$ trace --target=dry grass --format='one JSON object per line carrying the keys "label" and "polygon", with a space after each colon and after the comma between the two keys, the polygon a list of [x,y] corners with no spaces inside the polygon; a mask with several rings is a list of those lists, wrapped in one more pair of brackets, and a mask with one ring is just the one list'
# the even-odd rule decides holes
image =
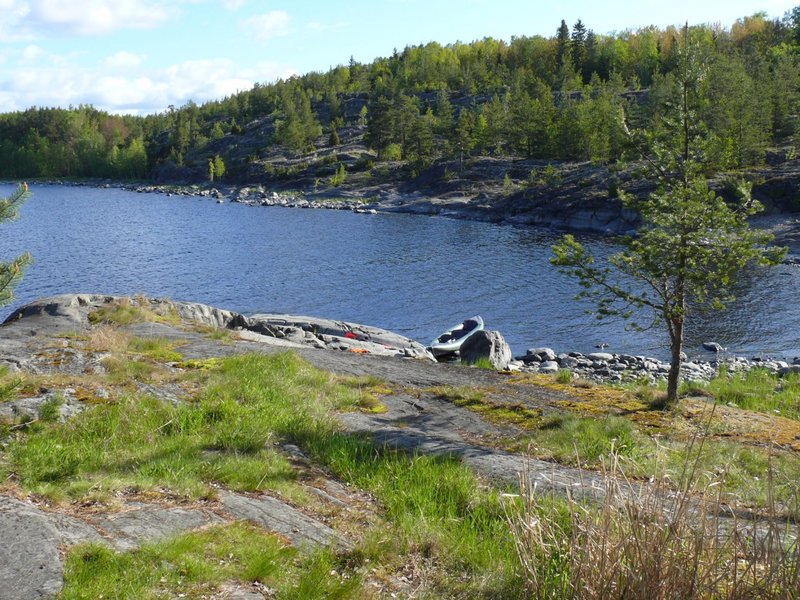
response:
{"label": "dry grass", "polygon": [[101,324],[95,326],[88,332],[86,340],[87,349],[97,352],[101,352],[122,353],[127,349],[131,336],[117,328],[107,324]]}
{"label": "dry grass", "polygon": [[148,298],[141,296],[135,296],[131,298],[120,298],[89,313],[88,320],[93,325],[103,324],[122,325],[145,322],[157,322],[179,324],[181,320],[176,310],[170,305],[165,306],[159,305],[153,306]]}
{"label": "dry grass", "polygon": [[723,503],[719,486],[713,482],[698,490],[705,475],[697,473],[691,449],[687,452],[683,481],[671,482],[662,476],[644,485],[627,480],[615,459],[605,473],[604,485],[587,504],[570,497],[564,504],[536,493],[536,485],[523,473],[521,477],[521,503],[507,503],[507,513],[528,590],[532,598],[625,599],[637,600],[706,599],[797,599],[800,595],[800,555],[796,527],[775,516],[774,507],[762,521],[743,521]]}

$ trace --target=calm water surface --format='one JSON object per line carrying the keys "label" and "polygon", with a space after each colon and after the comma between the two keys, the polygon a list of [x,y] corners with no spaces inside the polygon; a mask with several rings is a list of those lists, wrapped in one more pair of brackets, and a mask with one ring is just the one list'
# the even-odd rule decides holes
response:
{"label": "calm water surface", "polygon": [[[119,190],[37,185],[18,222],[0,225],[0,258],[7,259],[27,249],[36,259],[19,286],[14,307],[43,296],[76,292],[95,292],[125,295],[137,293],[200,302],[241,312],[281,312],[334,318],[384,327],[426,342],[455,322],[479,313],[489,328],[501,331],[518,355],[528,347],[546,345],[561,350],[591,351],[599,343],[607,343],[611,351],[666,356],[666,340],[660,329],[643,332],[626,331],[622,322],[599,323],[584,313],[588,306],[573,299],[578,290],[574,281],[558,273],[548,262],[556,235],[547,231],[409,215],[359,215],[344,211],[250,207],[195,198],[133,193]],[[784,266],[751,276],[741,287],[738,304],[726,313],[698,319],[689,335],[689,353],[704,340],[715,340],[738,354],[800,355],[800,268]],[[606,240],[587,238],[583,240],[600,256],[612,251]],[[0,193],[7,196],[12,186],[0,186]]]}

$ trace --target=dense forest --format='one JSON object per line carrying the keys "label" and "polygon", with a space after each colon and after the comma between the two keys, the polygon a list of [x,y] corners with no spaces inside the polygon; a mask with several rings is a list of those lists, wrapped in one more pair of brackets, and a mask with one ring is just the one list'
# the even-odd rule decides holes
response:
{"label": "dense forest", "polygon": [[705,25],[682,29],[653,27],[607,35],[596,34],[579,20],[571,26],[562,21],[552,37],[514,37],[509,42],[488,38],[470,43],[414,45],[363,65],[352,60],[325,73],[315,72],[270,84],[260,84],[227,98],[198,105],[193,103],[145,117],[111,115],[87,105],[70,108],[36,108],[0,115],[0,177],[10,179],[66,177],[98,177],[120,179],[174,178],[270,179],[279,175],[263,158],[272,155],[294,156],[356,140],[370,147],[374,160],[404,161],[414,173],[439,160],[463,161],[472,156],[509,156],[613,163],[634,154],[629,129],[651,132],[676,92],[674,73],[681,44],[690,44],[708,70],[698,121],[707,127],[706,161],[717,169],[736,169],[763,163],[766,149],[780,144],[793,153],[800,100],[800,5],[781,18],[769,19],[763,13],[740,19],[729,28]]}

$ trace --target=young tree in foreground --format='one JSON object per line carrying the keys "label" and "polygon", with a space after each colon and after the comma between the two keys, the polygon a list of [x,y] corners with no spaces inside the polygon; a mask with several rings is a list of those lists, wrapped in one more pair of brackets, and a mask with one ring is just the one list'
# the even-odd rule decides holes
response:
{"label": "young tree in foreground", "polygon": [[[13,300],[13,288],[21,277],[26,266],[30,264],[32,259],[30,254],[26,253],[9,262],[0,262],[0,306],[5,305]],[[0,199],[0,223],[16,219],[21,205],[30,195],[27,184],[23,183],[9,197]]]}
{"label": "young tree in foreground", "polygon": [[553,247],[554,256],[550,261],[564,272],[576,276],[584,290],[579,296],[597,298],[598,317],[615,316],[630,318],[636,309],[646,307],[652,311],[653,324],[665,324],[670,339],[671,357],[666,402],[672,405],[677,399],[684,332],[690,306],[708,306],[719,310],[733,300],[731,286],[744,267],[754,264],[774,265],[783,257],[784,248],[767,248],[773,237],[765,232],[751,229],[747,219],[763,207],[751,199],[749,185],[741,184],[738,201],[729,204],[708,187],[701,156],[706,137],[694,109],[702,91],[703,67],[698,59],[686,51],[686,40],[677,79],[676,96],[663,122],[663,137],[652,140],[649,162],[659,187],[648,198],[641,200],[623,194],[623,202],[640,213],[643,225],[637,236],[624,239],[622,250],[610,257],[608,266],[597,266],[592,255],[569,234]]}

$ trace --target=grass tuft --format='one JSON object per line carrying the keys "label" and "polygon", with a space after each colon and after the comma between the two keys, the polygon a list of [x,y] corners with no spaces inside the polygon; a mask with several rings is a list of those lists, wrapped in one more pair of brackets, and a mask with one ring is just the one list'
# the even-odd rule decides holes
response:
{"label": "grass tuft", "polygon": [[136,297],[133,298],[122,298],[114,301],[108,305],[96,309],[88,314],[88,320],[93,325],[103,324],[123,326],[144,322],[160,322],[177,324],[181,319],[173,307],[157,311],[149,306],[149,302],[146,298]]}
{"label": "grass tuft", "polygon": [[230,581],[256,582],[271,590],[280,598],[352,598],[361,584],[361,579],[356,572],[347,578],[331,577],[330,573],[339,566],[339,558],[325,550],[303,556],[276,537],[248,524],[235,523],[183,535],[155,544],[148,544],[132,552],[118,553],[103,546],[87,544],[75,547],[67,555],[65,565],[65,586],[59,597],[66,599],[91,598],[189,598],[215,597],[221,585]]}
{"label": "grass tuft", "polygon": [[761,412],[778,414],[795,419],[800,419],[800,374],[789,374],[781,378],[764,369],[755,368],[742,372],[730,373],[725,369],[721,369],[720,374],[708,384],[708,391],[719,403],[734,405],[740,408]]}
{"label": "grass tuft", "polygon": [[471,362],[461,363],[459,364],[464,364],[466,366],[489,370],[496,370],[490,359],[486,357],[481,357],[476,360]]}

